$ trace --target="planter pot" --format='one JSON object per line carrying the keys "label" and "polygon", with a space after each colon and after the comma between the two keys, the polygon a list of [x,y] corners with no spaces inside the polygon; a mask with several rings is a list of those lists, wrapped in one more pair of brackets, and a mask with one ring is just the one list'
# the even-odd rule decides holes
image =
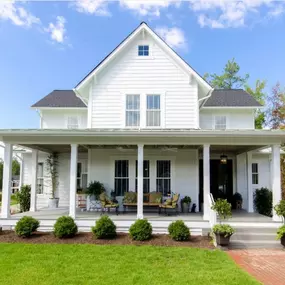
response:
{"label": "planter pot", "polygon": [[225,237],[223,234],[215,234],[217,244],[221,246],[228,246],[230,241],[230,236]]}
{"label": "planter pot", "polygon": [[285,236],[283,236],[280,241],[283,246],[284,248],[285,246]]}
{"label": "planter pot", "polygon": [[48,208],[49,208],[53,209],[58,208],[59,202],[59,198],[50,198],[48,202]]}
{"label": "planter pot", "polygon": [[188,213],[189,211],[189,205],[191,204],[186,203],[182,203],[182,212],[184,213]]}

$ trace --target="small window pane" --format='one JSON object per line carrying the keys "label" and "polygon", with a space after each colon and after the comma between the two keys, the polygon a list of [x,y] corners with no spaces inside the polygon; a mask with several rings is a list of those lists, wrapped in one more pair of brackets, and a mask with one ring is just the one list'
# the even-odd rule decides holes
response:
{"label": "small window pane", "polygon": [[74,116],[69,116],[67,120],[67,128],[70,129],[77,129],[79,128],[78,117]]}
{"label": "small window pane", "polygon": [[147,123],[146,121],[147,126],[160,126],[160,111],[147,111],[147,119],[146,117]]}
{"label": "small window pane", "polygon": [[115,178],[114,185],[116,196],[123,196],[125,192],[127,192],[129,188],[129,176],[128,178],[129,172],[129,164],[128,160],[116,160],[115,163]]}
{"label": "small window pane", "polygon": [[149,56],[149,46],[147,45],[139,45],[138,48],[138,55],[141,56]]}
{"label": "small window pane", "polygon": [[82,164],[81,163],[77,163],[77,178],[81,178],[82,168]]}
{"label": "small window pane", "polygon": [[216,116],[215,119],[215,129],[223,130],[226,129],[226,116]]}
{"label": "small window pane", "polygon": [[252,163],[252,184],[256,185],[260,182],[257,181],[259,181],[259,177],[257,176],[259,176],[258,171],[258,163]]}
{"label": "small window pane", "polygon": [[140,95],[127,95],[126,98],[126,126],[139,126],[140,124]]}
{"label": "small window pane", "polygon": [[37,194],[43,194],[44,181],[43,176],[44,176],[43,173],[43,165],[45,164],[41,163],[38,163],[37,170],[38,170],[37,177]]}
{"label": "small window pane", "polygon": [[126,126],[139,126],[140,124],[140,112],[138,111],[127,111],[126,114]]}

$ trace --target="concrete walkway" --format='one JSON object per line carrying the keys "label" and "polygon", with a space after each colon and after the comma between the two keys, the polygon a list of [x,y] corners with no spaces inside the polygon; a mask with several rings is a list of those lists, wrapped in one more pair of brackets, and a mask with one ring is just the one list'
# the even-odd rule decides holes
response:
{"label": "concrete walkway", "polygon": [[263,284],[268,285],[285,285],[285,250],[265,249],[252,249],[250,250],[231,250],[227,252],[233,259],[236,263]]}

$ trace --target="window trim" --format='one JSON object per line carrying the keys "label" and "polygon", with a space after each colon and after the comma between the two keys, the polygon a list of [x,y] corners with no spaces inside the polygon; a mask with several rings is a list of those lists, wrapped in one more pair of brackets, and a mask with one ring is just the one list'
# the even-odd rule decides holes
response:
{"label": "window trim", "polygon": [[[162,101],[162,97],[161,94],[154,93],[152,94],[147,94],[149,93],[145,94],[145,107],[146,105],[145,110],[145,127],[148,128],[161,128],[162,124],[162,103],[161,105]],[[160,113],[160,125],[158,126],[148,126],[147,123],[147,115],[148,111],[155,111]],[[148,96],[159,96],[160,100],[160,108],[158,109],[148,109],[147,106],[147,102]]]}
{"label": "window trim", "polygon": [[[65,115],[65,120],[66,124],[65,124],[67,129],[72,129],[70,130],[75,129],[80,129],[81,123],[81,116],[79,115],[67,115],[69,114]],[[67,126],[69,126],[68,122],[69,118],[70,118],[72,117],[77,119],[78,127],[79,128],[70,128]]]}
{"label": "window trim", "polygon": [[[214,113],[213,118],[212,122],[213,122],[212,126],[213,130],[224,130],[228,129],[228,115],[222,114],[219,115],[215,114]],[[225,129],[217,129],[216,126],[216,118],[218,117],[225,117],[226,121],[226,125]]]}
{"label": "window trim", "polygon": [[[124,127],[127,128],[132,128],[137,129],[135,128],[140,128],[142,117],[141,119],[142,109],[142,97],[140,93],[139,92],[131,93],[129,92],[125,94],[124,99],[124,109],[123,107],[124,113]],[[139,125],[137,126],[127,126],[126,122],[127,116],[127,111],[139,111]],[[139,96],[139,102],[140,108],[137,110],[127,110],[127,105],[126,107],[127,100],[127,96],[131,96],[134,95]]]}
{"label": "window trim", "polygon": [[[156,192],[158,192],[157,189],[157,180],[160,179],[169,179],[170,181],[170,194],[172,193],[173,185],[173,176],[174,178],[173,171],[173,164],[174,164],[172,159],[168,158],[170,159],[164,159],[166,158],[162,159],[159,158],[155,159],[155,188]],[[158,177],[157,174],[157,162],[160,161],[169,161],[170,163],[170,177]],[[166,193],[162,193],[163,195],[163,197],[168,197],[164,195]]]}
{"label": "window trim", "polygon": [[[137,45],[137,57],[142,58],[142,57],[147,58],[151,56],[150,49],[151,51],[150,44],[146,43],[146,44],[141,43]],[[139,55],[139,48],[140,46],[145,47],[147,46],[148,48],[148,55]],[[144,53],[144,50],[143,51]]]}
{"label": "window trim", "polygon": [[[252,185],[256,186],[259,185],[259,163],[257,162],[252,162],[251,165],[251,169],[252,181]],[[257,172],[253,172],[253,165],[256,164],[257,166]],[[257,183],[254,183],[254,178],[253,178],[256,174],[257,179]]]}
{"label": "window trim", "polygon": [[[41,163],[42,167],[42,174],[43,176],[40,176],[38,175],[39,171],[37,171],[37,195],[42,195],[44,194],[44,162],[40,162],[42,161],[38,162],[37,166],[38,168]],[[39,193],[38,191],[38,187],[39,183],[38,183],[40,179],[41,179],[43,183],[42,184],[42,193]]]}

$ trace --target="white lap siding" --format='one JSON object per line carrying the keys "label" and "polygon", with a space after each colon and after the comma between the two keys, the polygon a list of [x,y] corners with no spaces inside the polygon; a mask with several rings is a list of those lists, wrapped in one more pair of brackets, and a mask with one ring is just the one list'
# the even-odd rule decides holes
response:
{"label": "white lap siding", "polygon": [[[110,65],[97,76],[92,92],[92,109],[91,128],[120,128],[125,127],[124,117],[125,105],[125,93],[138,94],[148,93],[153,94],[160,94],[162,91],[165,95],[164,103],[161,99],[161,107],[164,111],[163,119],[165,128],[198,128],[198,117],[197,100],[198,94],[196,82],[190,79],[189,75],[183,72],[167,54],[163,51],[161,47],[154,43],[152,39],[146,38],[144,41],[136,40],[124,53],[119,55]],[[137,56],[137,51],[138,45],[143,43],[149,45],[150,49],[150,56],[142,58]]]}

